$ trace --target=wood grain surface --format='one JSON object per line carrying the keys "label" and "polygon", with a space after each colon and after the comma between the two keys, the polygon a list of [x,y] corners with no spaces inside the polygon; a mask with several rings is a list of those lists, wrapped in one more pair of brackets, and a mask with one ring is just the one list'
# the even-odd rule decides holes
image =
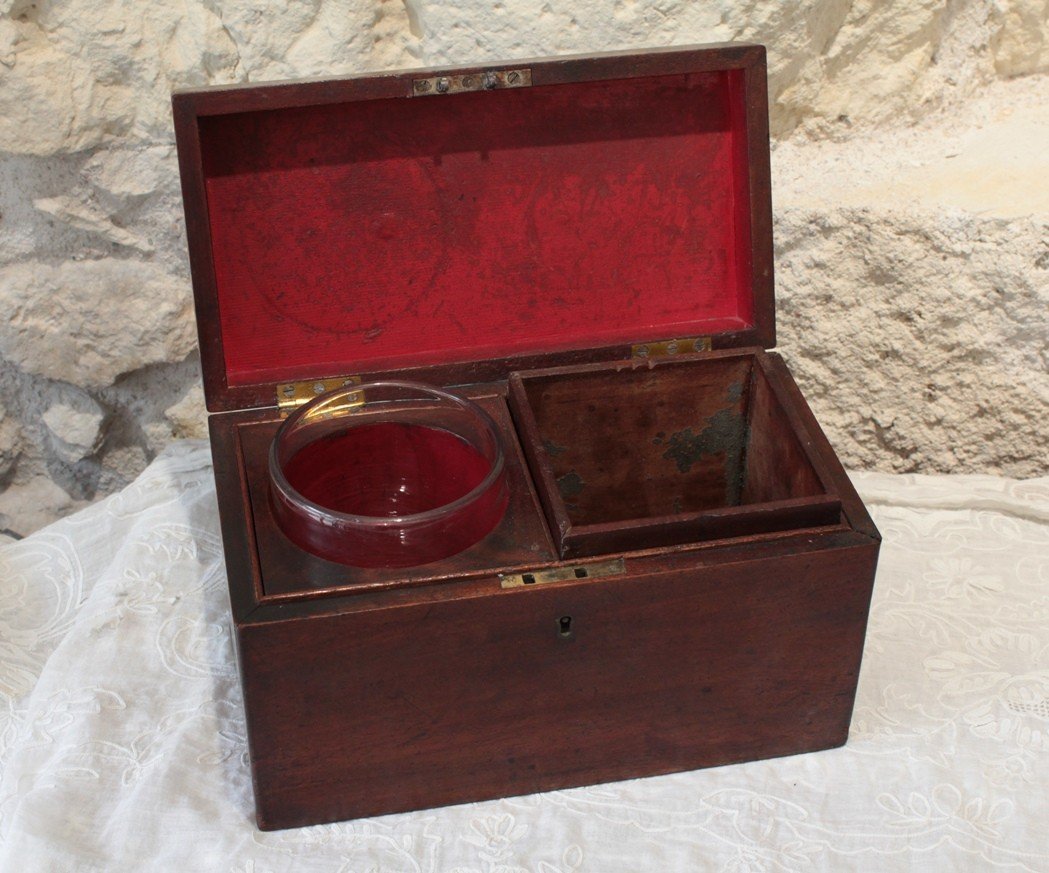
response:
{"label": "wood grain surface", "polygon": [[[410,109],[414,78],[484,72],[484,66],[178,92],[173,101],[207,408],[259,827],[282,828],[824,749],[846,741],[880,537],[782,361],[761,349],[775,345],[765,52],[759,45],[676,48],[642,53],[512,62],[530,67],[534,91],[424,98],[448,102]],[[300,177],[319,216],[366,214],[349,195],[361,177],[350,142],[365,153],[383,144],[324,131],[324,119],[354,119],[375,115],[366,103],[432,120],[382,147],[416,155],[389,178],[413,179],[428,146],[455,143],[454,129],[438,119],[444,106],[480,138],[482,108],[549,105],[563,113],[574,93],[610,111],[607,96],[650,94],[660,107],[696,88],[707,114],[636,119],[627,131],[648,136],[654,149],[688,170],[655,176],[654,209],[699,215],[695,189],[703,168],[680,164],[670,133],[685,120],[683,136],[733,168],[709,216],[731,216],[715,247],[691,246],[666,215],[636,235],[601,228],[622,212],[594,205],[594,227],[563,240],[544,235],[553,225],[536,219],[533,244],[542,250],[533,294],[504,288],[505,331],[490,311],[476,327],[496,346],[429,334],[406,286],[414,267],[448,247],[443,230],[412,253],[399,274],[380,214],[362,237],[381,241],[366,306],[379,306],[383,294],[404,309],[410,331],[395,318],[387,336],[354,314],[362,312],[327,248],[300,264],[309,278],[267,287],[264,276],[287,272],[279,260],[257,275],[251,263],[269,263],[268,238],[278,252],[291,238],[310,251],[309,224],[268,225]],[[487,405],[500,427],[510,455],[511,508],[494,534],[455,558],[407,571],[365,571],[321,561],[286,541],[269,513],[265,456],[280,413],[275,409],[276,383],[332,375],[396,376],[457,388]],[[524,118],[523,166],[539,167],[548,148],[592,143],[595,165],[610,173],[617,153],[645,162],[644,137],[623,152],[597,120],[546,131]],[[455,198],[470,189],[461,152],[436,149],[443,163],[420,214],[450,215],[448,228],[467,230],[483,211]],[[595,306],[610,287],[630,317],[596,313],[591,333],[576,304],[542,289],[564,282],[567,266],[582,257],[597,271],[613,267],[591,289]],[[633,342],[680,336],[674,329],[708,325],[713,352],[674,365],[630,363]],[[478,230],[489,251],[454,250],[448,275],[469,276],[464,263],[496,266],[505,278],[521,267],[521,239]],[[543,443],[565,449],[584,484],[601,486],[569,508],[556,482],[571,471],[557,468]],[[573,525],[589,530],[594,557],[559,554]],[[554,211],[600,195],[598,175],[586,176],[587,197],[532,198]],[[517,170],[495,173],[483,150],[470,157],[493,191]],[[510,587],[503,576],[561,569],[561,580]],[[716,458],[702,458],[700,437],[711,426],[723,436]],[[237,197],[260,220],[261,238],[237,223]],[[645,183],[633,178],[620,192],[643,214]],[[573,183],[571,163],[543,178],[549,190]],[[655,245],[639,274],[630,263],[635,241]],[[644,404],[675,410],[671,429],[661,429]],[[513,130],[513,114],[500,110],[492,129],[505,138]],[[331,254],[358,252],[355,241],[332,243]],[[465,313],[481,298],[448,296]],[[680,296],[684,276],[710,276]],[[658,306],[631,310],[634,292]],[[638,287],[608,285],[617,270]],[[593,84],[662,78],[608,89]]]}

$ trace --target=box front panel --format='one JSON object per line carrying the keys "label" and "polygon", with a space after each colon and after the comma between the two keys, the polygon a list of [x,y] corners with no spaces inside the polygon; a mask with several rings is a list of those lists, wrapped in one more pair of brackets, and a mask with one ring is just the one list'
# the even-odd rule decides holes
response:
{"label": "box front panel", "polygon": [[280,828],[682,770],[827,748],[845,742],[854,698],[878,545],[857,534],[851,546],[638,577],[624,577],[501,591],[496,580],[490,595],[325,617],[241,626],[240,647],[260,827]]}

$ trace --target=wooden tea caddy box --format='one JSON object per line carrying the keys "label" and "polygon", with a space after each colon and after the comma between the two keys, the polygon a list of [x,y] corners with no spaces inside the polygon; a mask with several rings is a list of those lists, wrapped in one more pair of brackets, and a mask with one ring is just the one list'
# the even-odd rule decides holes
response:
{"label": "wooden tea caddy box", "polygon": [[[217,488],[259,826],[275,829],[779,756],[838,746],[848,735],[880,537],[780,357],[764,350],[775,345],[765,51],[760,46],[724,45],[179,92],[174,112]],[[287,410],[330,387],[384,376],[454,387],[489,410],[506,441],[511,504],[491,535],[456,557],[408,570],[362,570],[326,562],[292,545],[274,523],[267,497],[268,445]]]}

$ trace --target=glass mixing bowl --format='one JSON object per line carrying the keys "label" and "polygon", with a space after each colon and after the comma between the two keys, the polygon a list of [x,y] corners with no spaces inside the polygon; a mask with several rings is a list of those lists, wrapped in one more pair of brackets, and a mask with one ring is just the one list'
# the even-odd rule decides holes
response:
{"label": "glass mixing bowl", "polygon": [[342,388],[320,395],[292,413],[281,425],[271,446],[269,461],[272,507],[281,530],[297,545],[328,560],[361,567],[405,567],[429,563],[459,553],[487,535],[501,520],[508,502],[504,453],[495,423],[478,405],[445,391],[412,382],[380,381]]}

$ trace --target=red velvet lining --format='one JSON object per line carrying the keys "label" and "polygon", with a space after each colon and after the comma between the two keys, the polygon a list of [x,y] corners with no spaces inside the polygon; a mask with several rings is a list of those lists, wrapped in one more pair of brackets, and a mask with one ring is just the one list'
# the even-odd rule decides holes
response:
{"label": "red velvet lining", "polygon": [[642,340],[739,330],[754,323],[748,277],[749,201],[741,71],[728,71],[405,99],[376,100],[202,118],[199,123],[228,383],[240,385]]}

